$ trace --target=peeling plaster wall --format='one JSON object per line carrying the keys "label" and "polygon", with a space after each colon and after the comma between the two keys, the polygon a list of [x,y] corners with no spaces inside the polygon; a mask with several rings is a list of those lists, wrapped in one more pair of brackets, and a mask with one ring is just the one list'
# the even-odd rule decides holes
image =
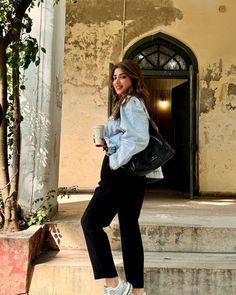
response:
{"label": "peeling plaster wall", "polygon": [[99,178],[99,170],[103,155],[101,149],[95,148],[92,141],[92,126],[96,123],[105,123],[107,116],[109,62],[115,63],[121,60],[126,50],[136,42],[144,37],[159,32],[163,32],[178,39],[189,47],[196,55],[199,67],[198,110],[197,119],[198,123],[199,159],[199,183],[201,192],[236,192],[235,176],[236,168],[236,121],[236,42],[233,36],[236,28],[235,15],[236,4],[234,0],[216,1],[149,0],[145,1],[123,0],[117,1],[105,0],[101,1],[95,0],[88,1],[81,0],[67,6],[64,79],[64,89],[62,123],[60,167],[60,186],[95,187]]}
{"label": "peeling plaster wall", "polygon": [[200,85],[200,148],[199,152],[200,156],[200,183],[203,191],[230,192],[235,192],[236,190],[235,178],[236,172],[236,75],[230,70],[236,66],[231,65],[229,68],[224,69],[222,59],[220,59],[218,63],[214,63],[203,70]]}

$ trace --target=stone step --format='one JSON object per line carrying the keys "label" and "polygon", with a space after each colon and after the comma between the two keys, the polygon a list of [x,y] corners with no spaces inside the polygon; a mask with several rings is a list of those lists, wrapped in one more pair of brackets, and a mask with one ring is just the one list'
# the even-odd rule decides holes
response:
{"label": "stone step", "polygon": [[[209,223],[197,223],[196,217],[194,217],[194,223],[183,223],[174,222],[170,223],[161,221],[162,217],[161,217],[146,221],[141,218],[140,222],[140,226],[144,248],[145,251],[164,251],[187,252],[209,252],[236,253],[236,228],[234,225],[235,221],[232,220],[232,224],[226,226],[224,223],[220,223],[214,225]],[[56,222],[47,225],[48,229],[48,239],[47,239],[51,249],[75,249],[86,250],[85,242],[79,218],[75,221],[71,222]],[[111,244],[112,249],[117,251],[121,250],[119,226],[116,218],[109,227],[105,229],[108,234]]]}
{"label": "stone step", "polygon": [[[215,252],[236,253],[236,220],[235,216],[236,204],[234,199],[206,198],[198,198],[194,200],[190,200],[179,196],[174,198],[158,197],[154,194],[149,194],[145,198],[139,221],[145,251],[207,252]],[[90,195],[81,196],[81,194],[70,198],[59,205],[59,213],[48,226],[48,242],[51,249],[77,249],[86,250],[84,238],[80,223],[81,217],[91,198]],[[112,249],[117,251],[121,250],[119,227],[116,217],[110,227],[106,228],[111,243]]]}
{"label": "stone step", "polygon": [[[231,295],[236,294],[236,254],[208,253],[187,253],[165,252],[145,252],[145,287],[148,295],[174,295],[178,294],[185,295]],[[103,280],[94,281],[89,259],[86,251],[72,250],[61,250],[60,252],[52,251],[40,256],[35,262],[29,295],[82,295],[103,294]],[[114,253],[114,259],[119,273],[123,277],[123,267],[121,253],[118,251]]]}

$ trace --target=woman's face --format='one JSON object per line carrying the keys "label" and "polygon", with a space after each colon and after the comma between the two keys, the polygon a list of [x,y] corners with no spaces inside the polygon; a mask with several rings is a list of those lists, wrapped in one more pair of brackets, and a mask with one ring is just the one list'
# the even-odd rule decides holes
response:
{"label": "woman's face", "polygon": [[124,72],[121,68],[116,68],[113,75],[113,86],[115,90],[118,95],[122,95],[127,93],[131,85],[132,87],[132,82],[130,77],[125,73]]}

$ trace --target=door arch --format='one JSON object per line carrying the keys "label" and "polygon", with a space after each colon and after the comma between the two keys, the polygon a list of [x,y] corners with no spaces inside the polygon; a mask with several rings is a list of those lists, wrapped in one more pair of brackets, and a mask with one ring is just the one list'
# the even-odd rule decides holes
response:
{"label": "door arch", "polygon": [[[151,115],[158,125],[162,134],[174,147],[176,151],[175,157],[163,166],[164,180],[155,184],[155,187],[162,185],[169,189],[188,193],[192,196],[198,194],[198,168],[197,145],[197,110],[196,106],[197,96],[196,90],[197,86],[198,65],[197,60],[192,50],[179,40],[163,33],[157,33],[157,34],[145,37],[130,47],[124,55],[124,59],[130,59],[139,64],[143,72],[145,80],[151,95],[150,105]],[[165,101],[168,106],[165,110],[161,109],[161,103]]]}

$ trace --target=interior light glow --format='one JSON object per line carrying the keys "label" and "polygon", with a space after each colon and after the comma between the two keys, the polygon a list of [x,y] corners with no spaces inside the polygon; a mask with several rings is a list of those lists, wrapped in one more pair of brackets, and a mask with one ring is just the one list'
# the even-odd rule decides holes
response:
{"label": "interior light glow", "polygon": [[163,110],[165,110],[169,108],[169,101],[165,99],[160,99],[158,104],[160,109]]}

